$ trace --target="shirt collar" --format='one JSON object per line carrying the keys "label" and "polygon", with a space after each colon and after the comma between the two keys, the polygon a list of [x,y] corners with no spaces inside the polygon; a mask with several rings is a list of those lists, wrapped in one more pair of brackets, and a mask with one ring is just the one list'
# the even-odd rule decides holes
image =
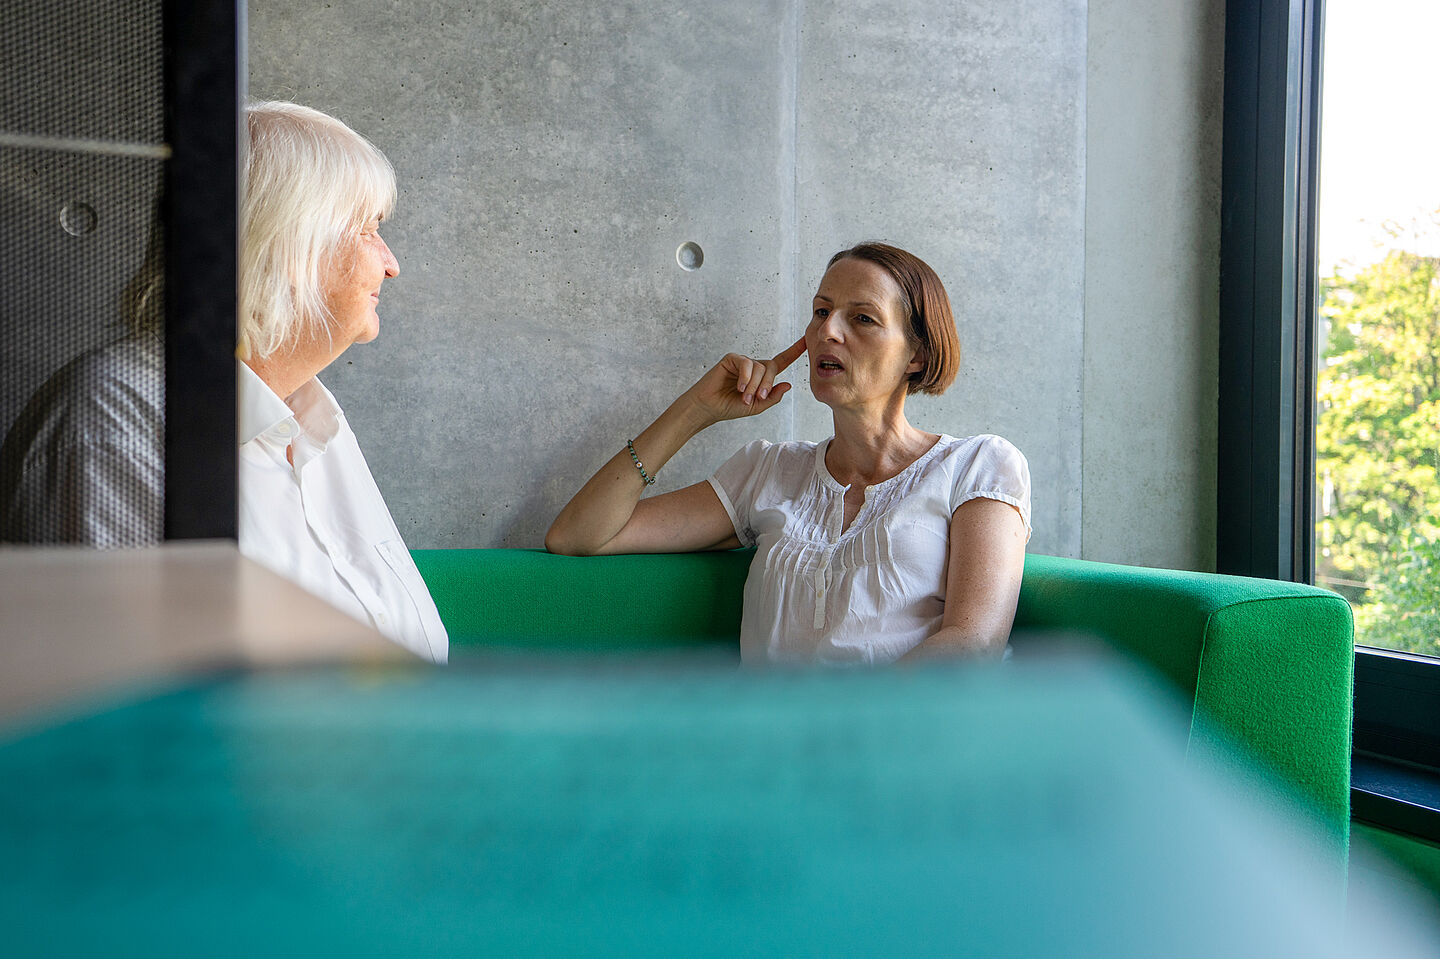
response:
{"label": "shirt collar", "polygon": [[322,447],[335,437],[339,430],[339,420],[343,412],[332,395],[317,378],[312,378],[296,390],[286,401],[302,429],[311,440]]}
{"label": "shirt collar", "polygon": [[282,399],[244,362],[237,360],[238,374],[238,437],[240,446],[288,422],[294,422],[297,430],[302,430],[322,446],[336,435],[343,412],[331,393],[315,377],[308,381],[287,399]]}
{"label": "shirt collar", "polygon": [[825,457],[833,436],[817,444],[815,452],[815,461],[814,466],[815,472],[822,485],[836,492],[844,493],[848,488],[838,483],[830,473],[825,463]]}

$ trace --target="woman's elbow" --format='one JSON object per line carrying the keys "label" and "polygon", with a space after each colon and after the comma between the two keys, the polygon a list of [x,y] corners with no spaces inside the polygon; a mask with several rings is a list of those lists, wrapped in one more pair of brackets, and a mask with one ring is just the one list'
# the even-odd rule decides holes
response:
{"label": "woman's elbow", "polygon": [[902,657],[911,660],[946,658],[980,660],[998,660],[1002,658],[1009,639],[1009,631],[1000,632],[966,629],[955,627],[944,627]]}
{"label": "woman's elbow", "polygon": [[552,525],[544,537],[544,548],[552,554],[570,556],[587,556],[596,554],[596,549],[578,541],[561,529],[558,523]]}
{"label": "woman's elbow", "polygon": [[544,547],[549,553],[560,555],[577,555],[563,535],[553,525],[546,533],[544,539]]}

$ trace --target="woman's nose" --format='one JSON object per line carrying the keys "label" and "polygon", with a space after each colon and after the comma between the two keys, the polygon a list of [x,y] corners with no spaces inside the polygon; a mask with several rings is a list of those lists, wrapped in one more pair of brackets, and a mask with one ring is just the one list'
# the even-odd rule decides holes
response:
{"label": "woman's nose", "polygon": [[380,240],[383,248],[385,270],[386,276],[392,278],[398,276],[399,270],[398,260],[383,239]]}

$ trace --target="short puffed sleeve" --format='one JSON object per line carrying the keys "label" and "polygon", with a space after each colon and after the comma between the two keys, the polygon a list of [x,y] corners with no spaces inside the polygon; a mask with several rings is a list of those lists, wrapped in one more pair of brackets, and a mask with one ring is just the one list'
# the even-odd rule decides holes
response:
{"label": "short puffed sleeve", "polygon": [[743,546],[755,546],[756,538],[752,523],[755,502],[767,473],[766,464],[771,458],[772,442],[756,440],[743,447],[722,464],[708,480],[728,514],[738,538]]}
{"label": "short puffed sleeve", "polygon": [[950,505],[951,514],[967,501],[978,498],[992,499],[1011,505],[1021,514],[1028,536],[1031,532],[1031,484],[1027,459],[1015,446],[1000,436],[987,434],[968,438],[956,458]]}

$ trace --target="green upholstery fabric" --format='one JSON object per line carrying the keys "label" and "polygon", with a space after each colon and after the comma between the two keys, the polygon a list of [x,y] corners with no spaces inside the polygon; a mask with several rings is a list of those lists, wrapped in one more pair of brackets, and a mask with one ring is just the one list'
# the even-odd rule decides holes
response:
{"label": "green upholstery fabric", "polygon": [[1348,829],[1351,710],[1353,691],[1353,631],[1350,607],[1339,595],[1306,585],[1244,577],[1130,567],[1045,556],[1028,556],[1015,627],[1092,632],[1163,675],[1182,694],[1193,697],[1192,749],[1230,741],[1241,744],[1265,771],[1296,788],[1342,836]]}
{"label": "green upholstery fabric", "polygon": [[[1341,597],[1310,586],[1241,577],[1128,567],[1032,554],[1027,560],[1015,627],[1096,636],[1161,677],[1192,706],[1191,750],[1208,751],[1217,744],[1237,742],[1262,770],[1305,796],[1340,837],[1348,835],[1349,771],[1353,653],[1350,609]],[[736,643],[744,579],[752,552],[578,558],[555,556],[536,549],[414,550],[415,558],[450,632],[453,656],[475,647],[600,651]]]}
{"label": "green upholstery fabric", "polygon": [[752,552],[640,555],[588,558],[557,556],[541,550],[481,549],[424,549],[411,551],[450,635],[452,651],[459,653],[468,647],[501,645],[514,648],[586,651],[651,649],[707,643],[738,643],[743,585]]}

